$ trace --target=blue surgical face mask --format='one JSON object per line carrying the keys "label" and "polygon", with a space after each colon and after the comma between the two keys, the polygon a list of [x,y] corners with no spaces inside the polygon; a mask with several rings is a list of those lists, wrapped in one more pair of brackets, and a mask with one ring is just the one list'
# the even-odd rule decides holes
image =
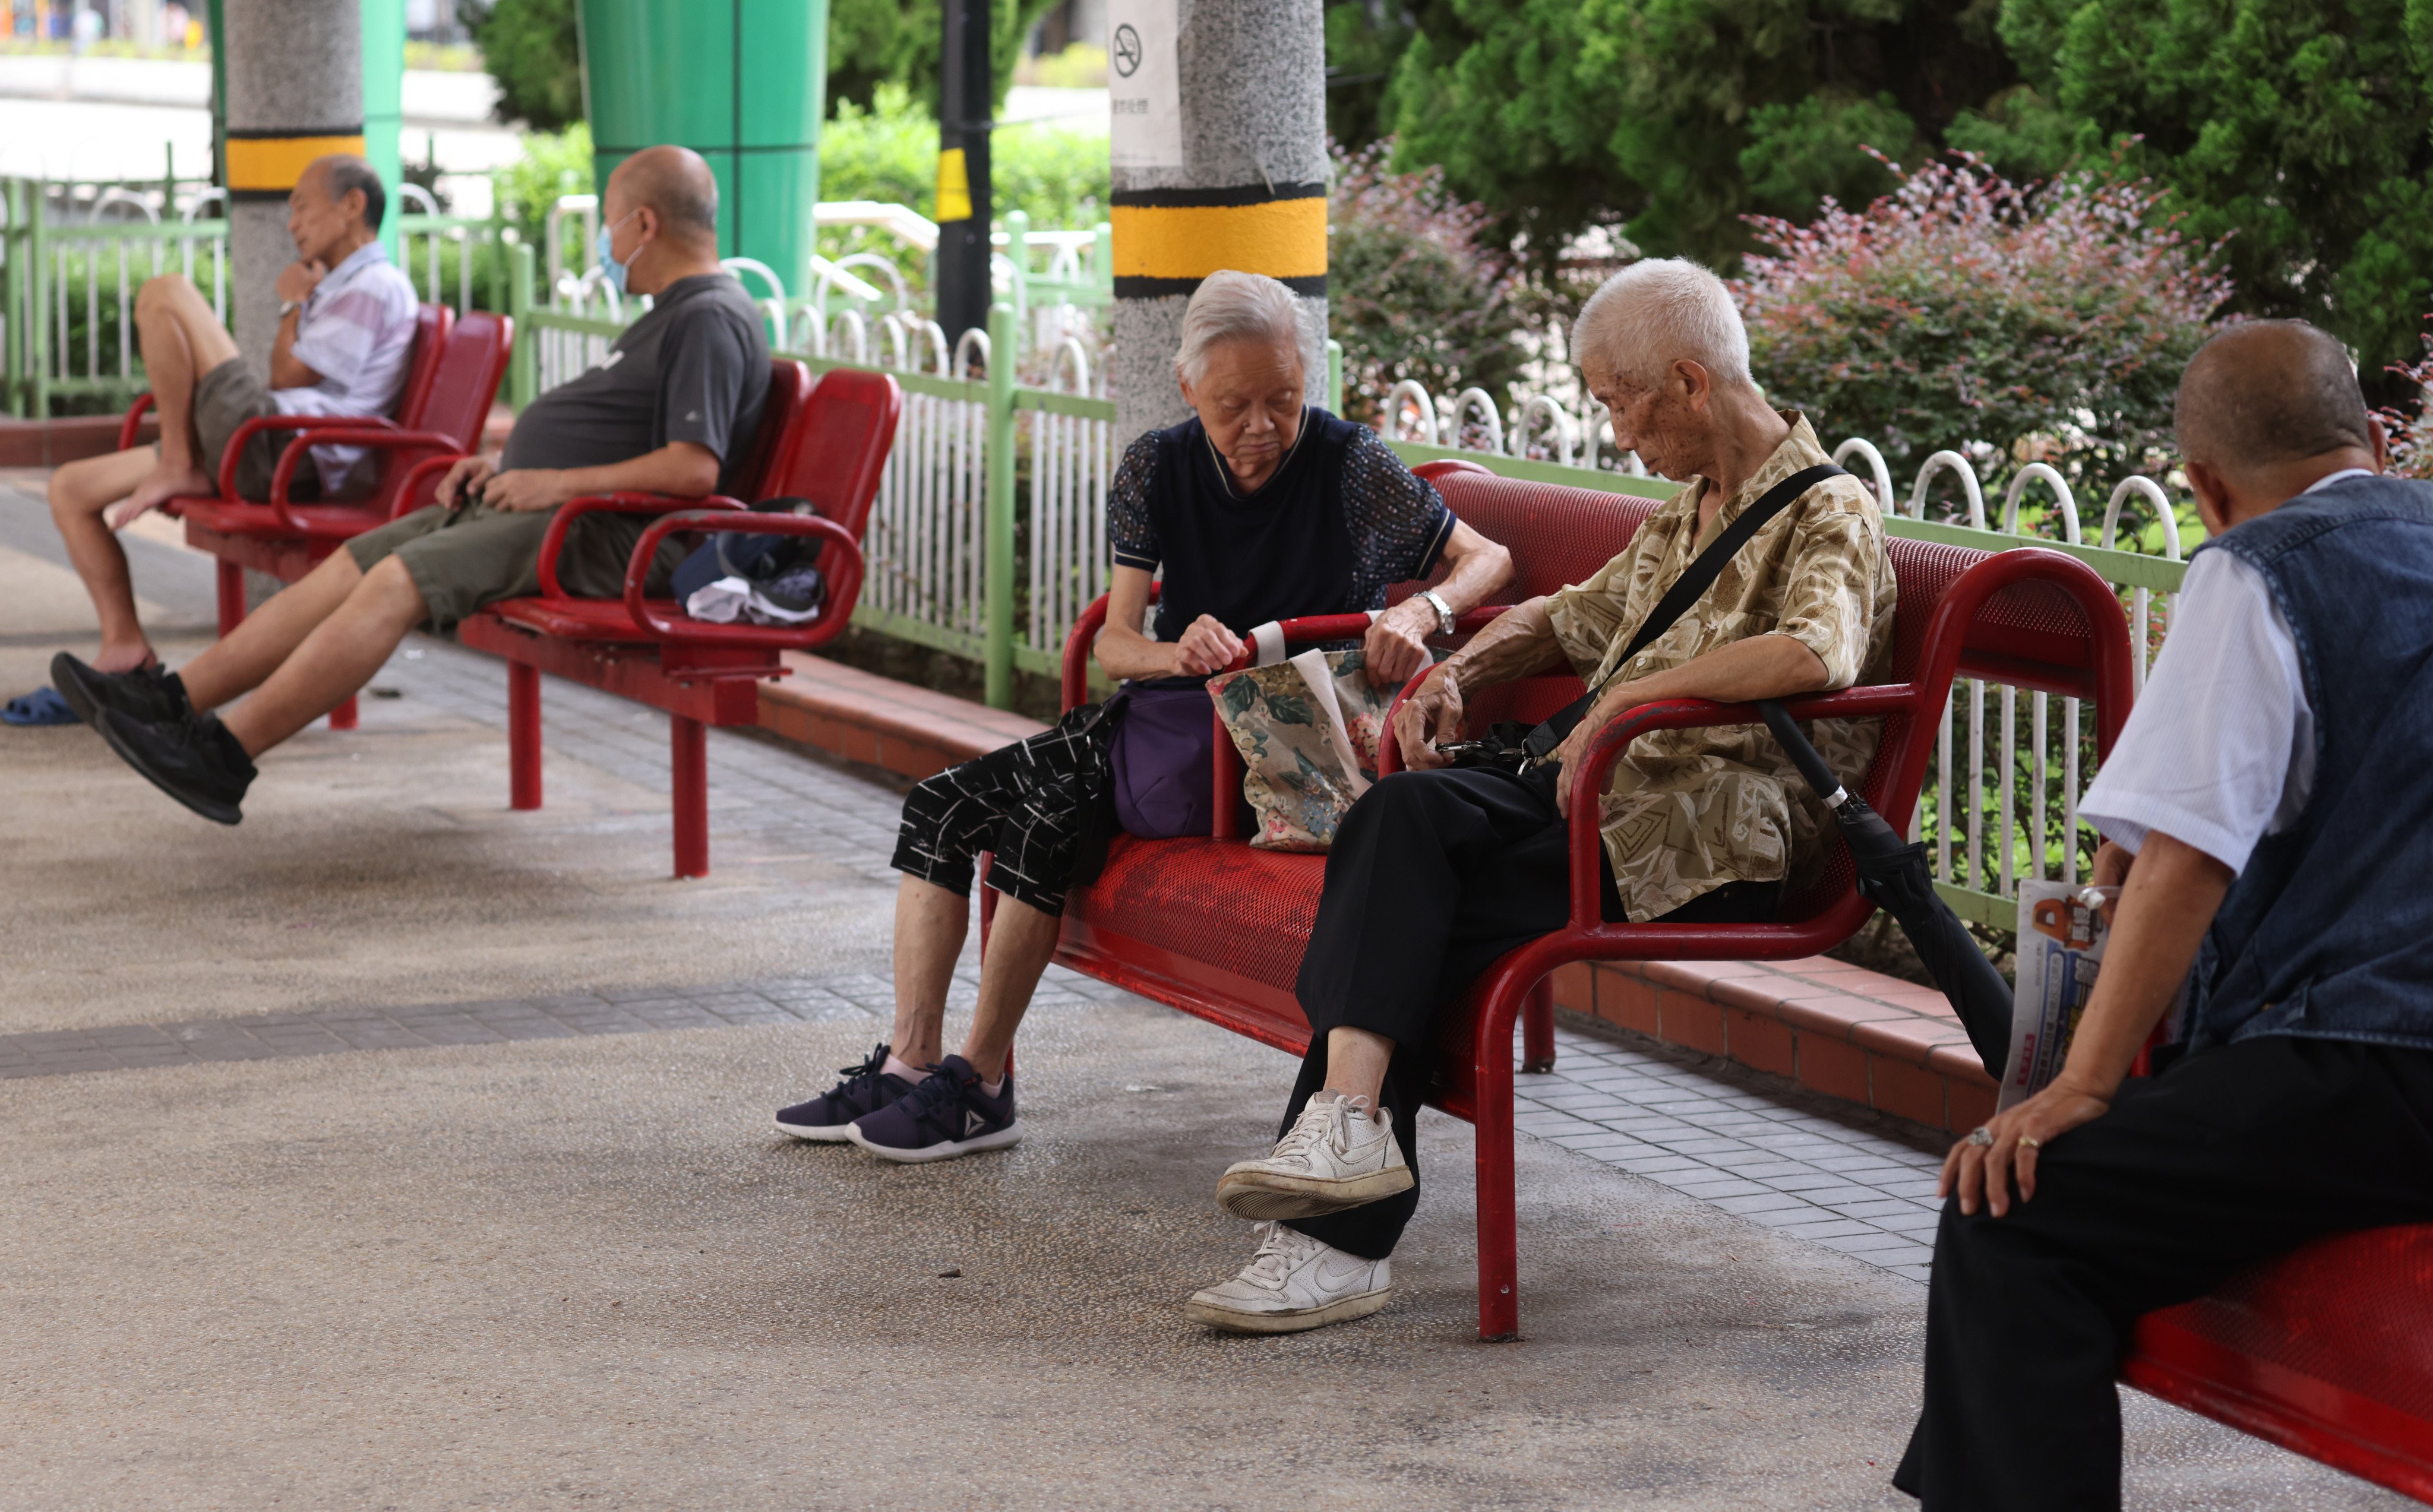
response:
{"label": "blue surgical face mask", "polygon": [[609,285],[621,297],[627,292],[628,263],[616,259],[612,250],[615,229],[632,218],[638,211],[610,226],[602,227],[596,237],[595,247],[599,263]]}

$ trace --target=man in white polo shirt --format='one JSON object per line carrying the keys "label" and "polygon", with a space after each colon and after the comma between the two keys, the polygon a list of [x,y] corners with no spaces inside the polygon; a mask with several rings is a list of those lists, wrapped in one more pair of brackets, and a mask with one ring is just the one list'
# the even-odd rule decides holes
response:
{"label": "man in white polo shirt", "polygon": [[[2139,1316],[2207,1293],[2234,1272],[2325,1234],[2433,1219],[2433,484],[2384,476],[2389,450],[2339,343],[2301,321],[2234,326],[2197,353],[2179,385],[2176,427],[2188,478],[2213,538],[2190,562],[2165,648],[2118,744],[2081,807],[2105,837],[2096,879],[2124,883],[2102,970],[2058,1079],[1972,1133],[1949,1152],[1929,1305],[1924,1409],[1894,1483],[1935,1512],[2117,1508],[2121,1504],[2118,1360]],[[2129,1065],[2186,982],[2189,1003],[2152,1078],[2128,1079]]]}
{"label": "man in white polo shirt", "polygon": [[[125,555],[113,533],[172,497],[213,495],[223,452],[245,420],[276,414],[387,416],[398,399],[410,360],[417,311],[416,293],[377,239],[386,197],[379,178],[360,158],[333,154],[309,163],[289,196],[289,229],[298,255],[276,281],[281,311],[265,387],[247,367],[207,298],[182,275],[157,277],[142,285],[133,313],[160,423],[161,444],[72,463],[55,470],[48,489],[52,513],[100,619],[103,647],[92,665],[111,672],[158,666],[136,613]],[[297,498],[335,498],[371,483],[360,448],[316,447],[312,468],[292,480]],[[262,499],[291,433],[273,431],[253,435],[239,458],[236,478],[240,497]]]}

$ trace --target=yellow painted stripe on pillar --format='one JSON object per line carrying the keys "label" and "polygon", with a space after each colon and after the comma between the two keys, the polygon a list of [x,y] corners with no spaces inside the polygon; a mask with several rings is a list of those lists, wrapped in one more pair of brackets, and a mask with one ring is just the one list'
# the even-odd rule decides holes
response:
{"label": "yellow painted stripe on pillar", "polygon": [[1327,204],[1323,198],[1310,197],[1241,206],[1165,207],[1114,205],[1111,211],[1115,278],[1200,279],[1221,268],[1258,273],[1280,279],[1323,277],[1327,271]]}
{"label": "yellow painted stripe on pillar", "polygon": [[974,212],[969,191],[966,151],[959,147],[941,151],[938,164],[935,220],[941,224],[970,220]]}
{"label": "yellow painted stripe on pillar", "polygon": [[347,135],[322,135],[279,138],[230,138],[226,143],[228,188],[237,191],[287,191],[293,189],[305,167],[315,159],[332,154],[364,155],[366,140],[362,134]]}

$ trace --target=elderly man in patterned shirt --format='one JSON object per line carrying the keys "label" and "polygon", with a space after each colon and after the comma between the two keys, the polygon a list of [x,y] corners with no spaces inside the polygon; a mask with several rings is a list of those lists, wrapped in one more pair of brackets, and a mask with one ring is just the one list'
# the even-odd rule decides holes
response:
{"label": "elderly man in patterned shirt", "polygon": [[[1351,810],[1329,857],[1321,903],[1297,990],[1315,1034],[1272,1155],[1230,1167],[1217,1189],[1226,1211],[1262,1223],[1260,1251],[1238,1277],[1196,1294],[1186,1311],[1200,1322],[1238,1332],[1292,1333],[1373,1313],[1390,1298],[1389,1253],[1416,1207],[1415,1113],[1428,1085],[1437,1019],[1495,959],[1568,919],[1567,771],[1608,722],[1637,705],[1677,697],[1743,702],[1844,688],[1889,673],[1896,586],[1872,494],[1846,473],[1811,480],[1756,529],[1684,614],[1635,652],[1634,636],[1695,557],[1779,485],[1829,461],[1803,416],[1773,411],[1748,374],[1746,333],[1724,283],[1693,263],[1654,260],[1618,273],[1587,304],[1572,343],[1590,390],[1610,412],[1615,440],[1665,476],[1691,481],[1639,529],[1627,549],[1586,582],[1513,608],[1427,677],[1405,701],[1395,730],[1409,772],[1378,782]],[[1830,822],[1761,725],[1655,732],[1639,738],[1614,765],[1601,799],[1608,919],[1735,922],[1771,918],[1779,895],[1822,864]],[[1465,691],[1567,665],[1602,692],[1551,760],[1524,774],[1493,768],[1449,768],[1436,745],[1461,736]],[[1870,721],[1819,724],[1812,737],[1835,770],[1855,780],[1872,758],[1880,729]]]}

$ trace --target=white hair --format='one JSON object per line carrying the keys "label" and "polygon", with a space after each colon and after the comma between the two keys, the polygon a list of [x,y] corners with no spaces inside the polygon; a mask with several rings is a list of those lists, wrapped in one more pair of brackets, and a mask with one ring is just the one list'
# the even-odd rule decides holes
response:
{"label": "white hair", "polygon": [[1677,360],[1698,363],[1717,384],[1752,384],[1746,330],[1726,283],[1706,267],[1682,258],[1637,262],[1608,279],[1590,298],[1572,330],[1571,355],[1576,365],[1594,360],[1625,382],[1645,389],[1656,386]]}
{"label": "white hair", "polygon": [[1205,374],[1211,347],[1229,341],[1256,339],[1289,350],[1297,365],[1302,361],[1297,302],[1291,290],[1280,280],[1263,275],[1221,269],[1207,276],[1191,297],[1182,323],[1181,343],[1174,361],[1176,374],[1184,382],[1198,383]]}

